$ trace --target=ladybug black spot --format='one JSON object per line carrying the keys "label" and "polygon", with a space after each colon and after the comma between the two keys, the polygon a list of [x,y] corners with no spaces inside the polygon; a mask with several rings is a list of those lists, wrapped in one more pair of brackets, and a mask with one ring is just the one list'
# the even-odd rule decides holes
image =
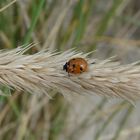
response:
{"label": "ladybug black spot", "polygon": [[80,67],[80,70],[83,71],[83,69],[84,68]]}
{"label": "ladybug black spot", "polygon": [[75,66],[77,65],[73,64],[73,68],[77,67]]}

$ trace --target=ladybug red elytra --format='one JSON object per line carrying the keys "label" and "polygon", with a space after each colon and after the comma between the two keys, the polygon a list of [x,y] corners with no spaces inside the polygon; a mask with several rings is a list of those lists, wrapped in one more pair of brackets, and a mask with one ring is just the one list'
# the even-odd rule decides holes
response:
{"label": "ladybug red elytra", "polygon": [[66,63],[63,67],[63,70],[66,70],[66,72],[75,74],[79,74],[84,72],[87,71],[88,67],[88,64],[86,60],[82,58],[73,58],[71,59],[67,62]]}

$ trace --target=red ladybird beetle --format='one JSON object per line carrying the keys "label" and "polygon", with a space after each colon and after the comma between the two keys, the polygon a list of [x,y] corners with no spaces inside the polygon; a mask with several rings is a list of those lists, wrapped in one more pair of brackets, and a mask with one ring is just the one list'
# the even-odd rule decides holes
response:
{"label": "red ladybird beetle", "polygon": [[66,63],[63,67],[63,70],[66,70],[66,72],[75,74],[79,74],[84,72],[87,71],[88,67],[88,64],[86,60],[82,58],[73,58],[71,59],[67,62]]}

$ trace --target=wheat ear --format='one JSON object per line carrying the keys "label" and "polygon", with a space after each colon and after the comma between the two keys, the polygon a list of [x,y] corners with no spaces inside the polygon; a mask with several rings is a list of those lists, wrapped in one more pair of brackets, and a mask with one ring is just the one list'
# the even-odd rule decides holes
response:
{"label": "wheat ear", "polygon": [[[63,95],[75,93],[82,94],[91,94],[96,93],[94,94],[112,97],[118,97],[123,98],[130,101],[136,100],[140,98],[140,66],[138,63],[134,63],[125,65],[121,65],[117,62],[113,62],[112,59],[102,60],[104,61],[97,61],[94,65],[95,59],[87,58],[87,54],[79,53],[72,50],[69,50],[61,53],[57,53],[49,51],[41,51],[35,54],[31,55],[25,55],[24,53],[28,47],[24,48],[20,47],[9,51],[3,51],[5,50],[0,51],[0,84],[3,85],[14,88],[18,90],[23,90],[32,93],[36,93],[38,94],[43,93],[47,93],[51,89],[55,89],[63,94]],[[77,75],[73,75],[69,76],[64,70],[63,72],[63,66],[67,61],[74,57],[83,57],[88,61],[89,67],[87,72]]]}

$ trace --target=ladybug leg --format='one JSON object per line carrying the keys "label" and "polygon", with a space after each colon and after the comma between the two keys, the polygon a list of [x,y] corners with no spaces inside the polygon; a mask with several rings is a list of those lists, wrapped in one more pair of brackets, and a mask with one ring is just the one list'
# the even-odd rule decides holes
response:
{"label": "ladybug leg", "polygon": [[96,62],[92,62],[91,64],[96,64]]}

